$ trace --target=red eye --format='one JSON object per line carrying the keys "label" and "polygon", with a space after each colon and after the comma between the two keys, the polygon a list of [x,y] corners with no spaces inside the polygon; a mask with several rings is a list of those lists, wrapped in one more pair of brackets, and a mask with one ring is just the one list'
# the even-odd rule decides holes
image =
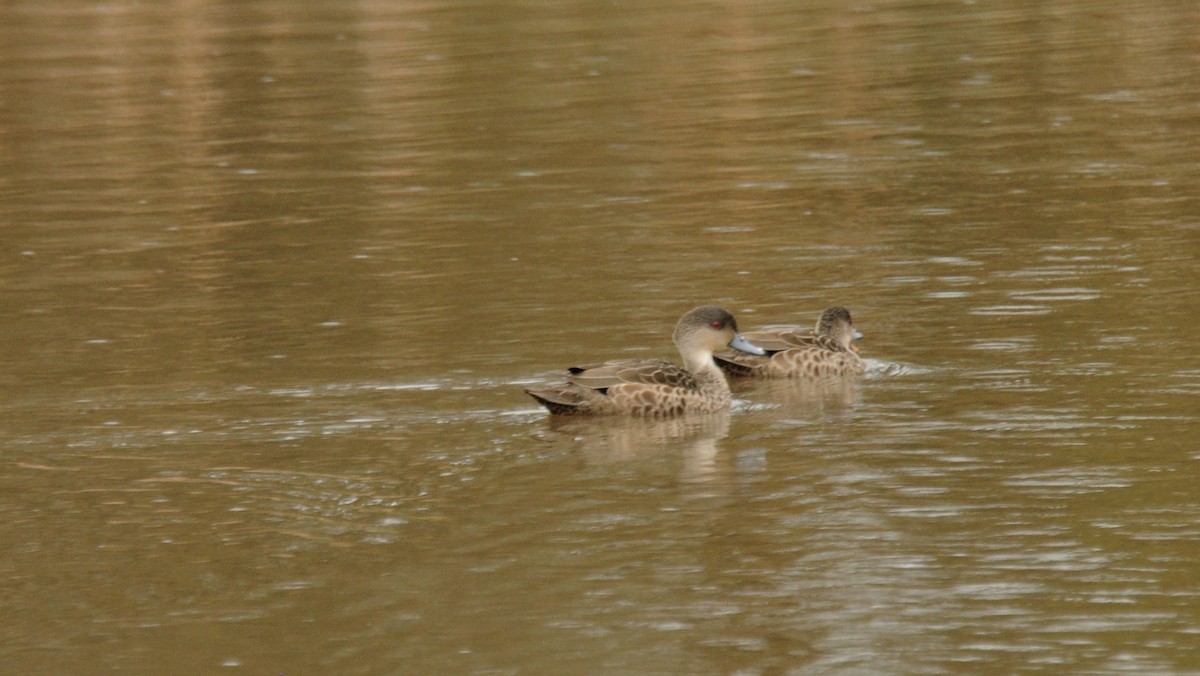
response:
{"label": "red eye", "polygon": [[719,321],[712,321],[711,324],[712,328],[717,329],[722,329],[723,327],[723,322]]}

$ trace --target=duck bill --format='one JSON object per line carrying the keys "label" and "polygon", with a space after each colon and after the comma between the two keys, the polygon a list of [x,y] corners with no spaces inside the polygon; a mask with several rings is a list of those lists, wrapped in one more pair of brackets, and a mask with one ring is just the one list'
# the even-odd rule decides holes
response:
{"label": "duck bill", "polygon": [[856,341],[861,339],[865,336],[864,335],[863,333],[855,329],[851,340]]}
{"label": "duck bill", "polygon": [[728,343],[728,346],[737,350],[754,355],[763,356],[767,352],[762,348],[749,342],[739,334],[735,334],[734,339]]}

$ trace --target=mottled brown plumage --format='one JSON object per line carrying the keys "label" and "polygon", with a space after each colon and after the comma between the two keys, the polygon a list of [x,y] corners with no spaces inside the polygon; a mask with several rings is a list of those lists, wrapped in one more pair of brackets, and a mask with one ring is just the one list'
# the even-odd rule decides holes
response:
{"label": "mottled brown plumage", "polygon": [[748,332],[744,337],[766,350],[767,355],[761,356],[728,352],[715,355],[715,360],[719,367],[733,377],[784,378],[861,375],[865,370],[865,363],[852,343],[856,336],[849,311],[837,305],[824,311],[818,321],[814,331],[790,330]]}
{"label": "mottled brown plumage", "polygon": [[662,417],[723,410],[730,405],[731,397],[727,381],[712,359],[714,350],[726,347],[765,354],[762,350],[748,343],[738,334],[736,320],[729,312],[717,306],[700,306],[683,315],[675,327],[673,340],[683,360],[683,367],[662,360],[614,360],[591,366],[569,368],[566,383],[524,390],[554,414],[623,415]]}

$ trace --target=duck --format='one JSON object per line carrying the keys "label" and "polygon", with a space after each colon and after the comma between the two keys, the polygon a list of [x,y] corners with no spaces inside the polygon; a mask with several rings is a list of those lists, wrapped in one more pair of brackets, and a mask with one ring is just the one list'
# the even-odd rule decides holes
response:
{"label": "duck", "polygon": [[853,341],[863,336],[854,328],[850,311],[840,305],[823,310],[812,332],[795,329],[772,331],[746,332],[745,338],[765,350],[766,356],[732,353],[715,354],[715,362],[728,375],[736,377],[769,378],[792,378],[834,376],[859,376],[865,372],[865,363]]}
{"label": "duck", "polygon": [[594,365],[569,368],[565,383],[523,390],[554,415],[617,415],[658,418],[694,413],[712,413],[726,410],[731,406],[732,394],[725,376],[714,360],[714,351],[728,348],[748,354],[762,356],[768,354],[764,349],[747,341],[738,331],[736,320],[728,310],[716,305],[704,305],[689,310],[678,321],[673,332],[673,341],[682,359],[682,367],[663,360],[628,359],[613,360]]}

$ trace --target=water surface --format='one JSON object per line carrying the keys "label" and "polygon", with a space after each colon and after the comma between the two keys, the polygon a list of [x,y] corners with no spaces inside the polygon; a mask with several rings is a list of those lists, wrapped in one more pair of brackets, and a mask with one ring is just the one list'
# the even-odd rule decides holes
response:
{"label": "water surface", "polygon": [[[1125,3],[655,3],[360,3],[328,8],[279,1],[132,6],[15,2],[0,8],[0,303],[7,326],[0,336],[0,577],[8,610],[0,628],[0,656],[12,670],[35,673],[203,671],[373,673],[1193,673],[1200,670],[1196,414],[1200,372],[1189,338],[1197,333],[1199,13],[1184,1],[1132,8]],[[714,301],[732,309],[744,329],[810,323],[834,302],[852,308],[872,368],[860,383],[740,383],[729,414],[665,422],[549,420],[520,387],[560,378],[564,366],[615,357],[673,358],[669,329],[689,307]]]}

